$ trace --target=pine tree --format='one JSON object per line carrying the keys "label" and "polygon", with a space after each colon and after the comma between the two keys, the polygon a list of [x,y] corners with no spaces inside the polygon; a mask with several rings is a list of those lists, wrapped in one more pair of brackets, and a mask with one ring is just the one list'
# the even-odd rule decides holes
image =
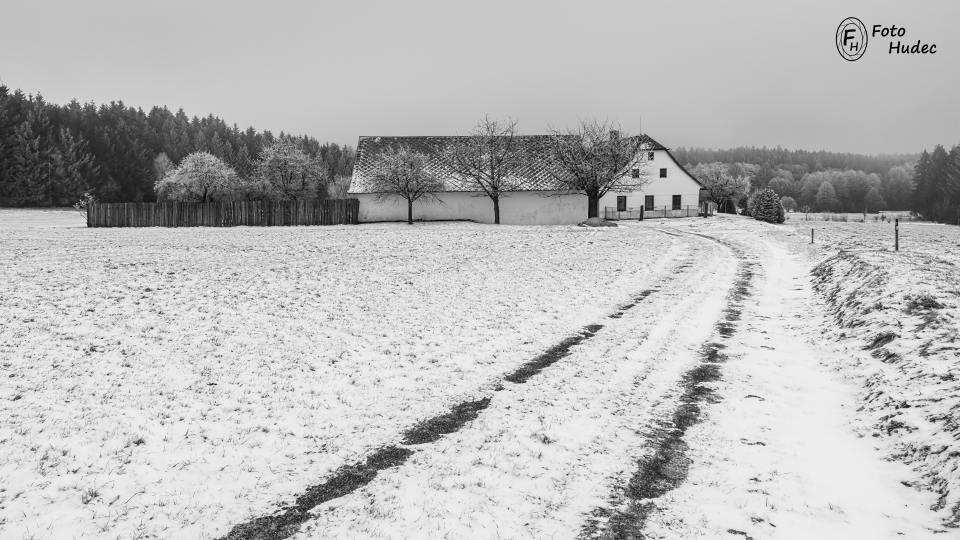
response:
{"label": "pine tree", "polygon": [[87,179],[97,173],[96,168],[93,162],[93,157],[87,150],[86,141],[80,136],[75,137],[65,128],[60,128],[57,150],[52,158],[53,163],[52,167],[51,190],[49,197],[50,206],[64,206],[71,205],[79,200],[88,189]]}
{"label": "pine tree", "polygon": [[924,216],[929,214],[932,198],[933,189],[931,181],[930,168],[930,156],[928,152],[924,150],[914,169],[914,190],[912,200],[912,210],[918,214]]}
{"label": "pine tree", "polygon": [[930,167],[929,171],[931,187],[931,198],[928,211],[932,220],[941,221],[949,217],[949,197],[948,188],[949,156],[942,145],[937,145],[931,154],[930,159]]}
{"label": "pine tree", "polygon": [[14,147],[9,160],[10,173],[8,180],[7,188],[3,194],[5,200],[4,204],[19,206],[39,205],[43,204],[43,187],[39,182],[43,175],[43,162],[40,145],[40,137],[35,134],[30,122],[24,121],[15,128],[12,138]]}
{"label": "pine tree", "polygon": [[778,194],[772,189],[766,188],[754,194],[750,211],[751,214],[754,219],[778,224],[785,222],[785,213]]}
{"label": "pine tree", "polygon": [[955,223],[960,225],[960,144],[953,147],[949,153],[945,171],[945,176],[943,190],[945,201],[945,213],[943,220],[950,223]]}

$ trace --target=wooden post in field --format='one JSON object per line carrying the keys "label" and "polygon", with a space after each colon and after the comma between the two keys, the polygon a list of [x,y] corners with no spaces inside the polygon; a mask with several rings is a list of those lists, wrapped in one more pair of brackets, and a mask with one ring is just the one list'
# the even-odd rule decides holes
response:
{"label": "wooden post in field", "polygon": [[811,238],[810,243],[813,244],[814,242],[814,230],[815,229],[811,228]]}
{"label": "wooden post in field", "polygon": [[899,218],[895,218],[895,251],[899,251]]}

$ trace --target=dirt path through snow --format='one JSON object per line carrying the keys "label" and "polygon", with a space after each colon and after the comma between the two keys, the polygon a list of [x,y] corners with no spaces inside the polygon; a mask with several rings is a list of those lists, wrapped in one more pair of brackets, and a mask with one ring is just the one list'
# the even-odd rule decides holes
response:
{"label": "dirt path through snow", "polygon": [[859,437],[853,430],[856,388],[833,370],[845,360],[837,345],[819,337],[817,319],[824,311],[814,300],[809,277],[810,262],[788,248],[785,238],[765,234],[758,224],[732,222],[728,231],[702,231],[719,237],[738,238],[753,230],[759,241],[743,243],[763,264],[754,295],[742,313],[741,328],[724,351],[728,358],[715,391],[721,401],[710,406],[706,421],[690,428],[685,437],[691,462],[686,482],[652,502],[655,509],[648,516],[643,538],[911,538],[944,537],[939,517],[929,509],[936,497],[907,487],[913,475],[904,465],[884,460],[869,437]]}

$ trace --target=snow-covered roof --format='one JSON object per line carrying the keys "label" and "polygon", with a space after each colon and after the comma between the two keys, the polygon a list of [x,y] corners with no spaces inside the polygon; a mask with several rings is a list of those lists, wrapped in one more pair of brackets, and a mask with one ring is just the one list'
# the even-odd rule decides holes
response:
{"label": "snow-covered roof", "polygon": [[[444,150],[461,136],[361,136],[358,143],[356,161],[349,190],[350,193],[374,193],[372,179],[378,171],[378,156],[386,149],[404,146],[428,156],[427,171],[437,177],[444,180],[446,191],[475,191],[467,182],[463,181],[447,167],[442,157]],[[530,191],[547,191],[555,189],[556,179],[564,177],[566,172],[555,168],[554,160],[550,156],[549,142],[553,135],[522,135],[517,137],[528,158],[519,172],[517,180],[521,190]],[[652,138],[644,136],[648,140],[647,150],[667,150]]]}

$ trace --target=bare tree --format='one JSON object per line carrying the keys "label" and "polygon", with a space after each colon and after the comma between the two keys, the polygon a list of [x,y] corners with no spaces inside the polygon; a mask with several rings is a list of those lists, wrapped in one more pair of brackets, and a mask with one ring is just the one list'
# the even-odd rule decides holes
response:
{"label": "bare tree", "polygon": [[582,121],[576,129],[563,132],[555,130],[550,139],[551,152],[557,169],[556,178],[559,188],[584,192],[588,198],[588,218],[599,217],[599,200],[609,192],[628,192],[641,190],[651,179],[646,167],[648,156],[646,150],[649,146],[644,136],[624,136],[616,126],[607,122],[593,121]]}
{"label": "bare tree", "polygon": [[492,200],[494,208],[494,223],[500,224],[500,200],[507,192],[520,190],[521,186],[518,170],[525,164],[525,152],[520,140],[516,133],[516,123],[513,119],[501,122],[485,117],[474,129],[469,136],[458,138],[444,149],[444,160],[448,168],[471,187],[482,192]]}
{"label": "bare tree", "polygon": [[442,182],[426,170],[426,166],[428,159],[425,155],[405,147],[387,149],[377,157],[377,171],[372,178],[372,188],[382,198],[397,196],[407,201],[408,217],[408,223],[413,224],[413,203],[422,198],[436,198],[436,193],[444,188]]}

